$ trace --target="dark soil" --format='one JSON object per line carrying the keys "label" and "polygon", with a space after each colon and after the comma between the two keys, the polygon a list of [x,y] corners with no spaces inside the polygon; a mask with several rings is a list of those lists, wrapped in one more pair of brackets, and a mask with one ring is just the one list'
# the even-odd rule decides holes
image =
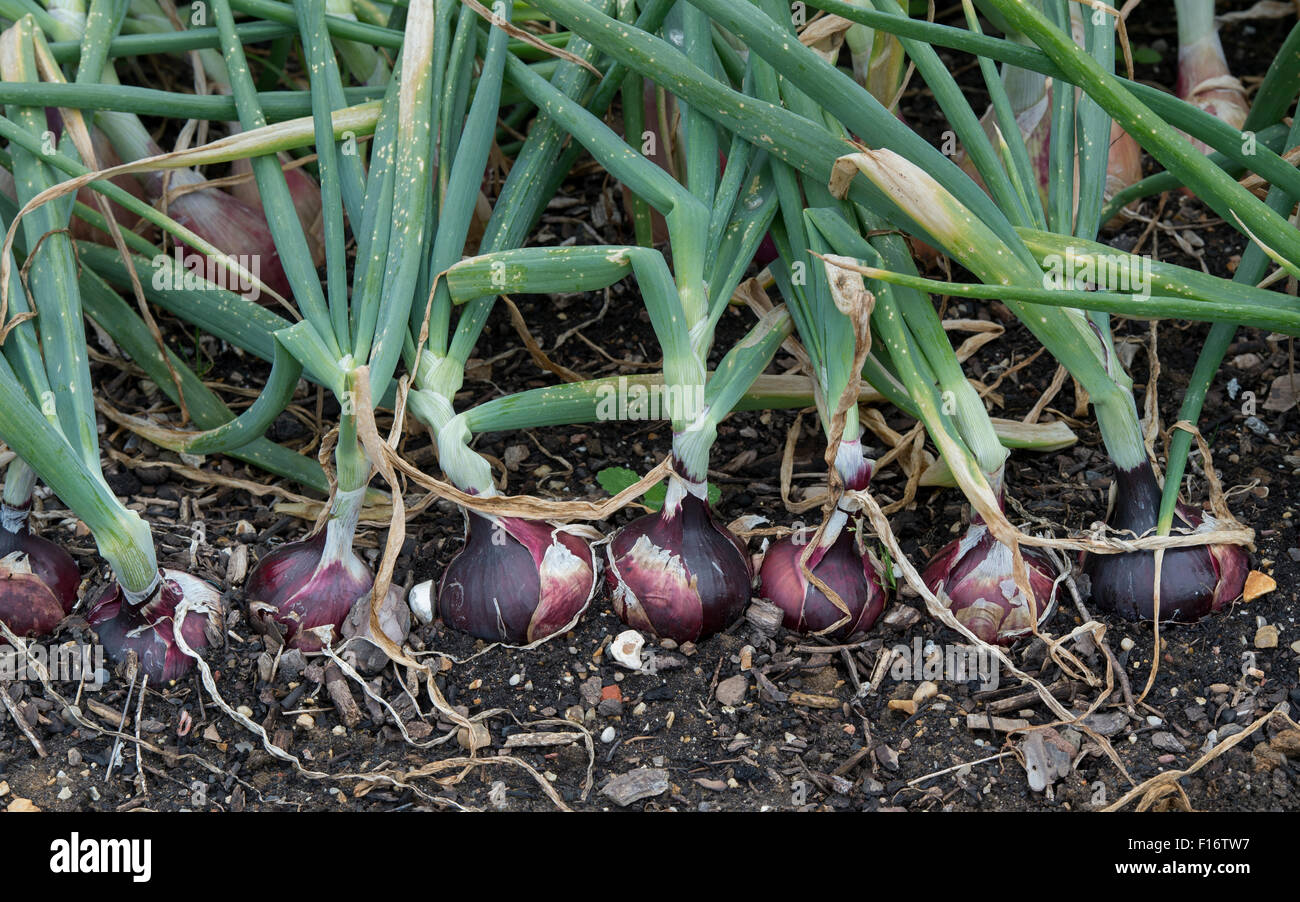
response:
{"label": "dark soil", "polygon": [[[1126,774],[1076,729],[1059,729],[1078,749],[1074,769],[1046,792],[1032,792],[1017,757],[1005,733],[971,728],[967,715],[990,714],[1041,726],[1055,721],[1044,705],[1008,678],[997,690],[937,679],[937,693],[907,709],[922,681],[885,679],[862,693],[883,650],[898,644],[958,642],[903,592],[868,640],[844,650],[781,630],[770,636],[747,620],[696,647],[655,648],[656,672],[630,672],[611,663],[605,647],[623,628],[601,592],[575,630],[532,651],[490,648],[434,623],[414,630],[410,646],[449,656],[436,680],[449,703],[472,715],[490,709],[491,757],[517,732],[571,732],[580,740],[559,746],[512,748],[574,809],[614,807],[600,789],[610,778],[641,768],[664,769],[669,787],[632,807],[693,809],[1084,809],[1115,801],[1137,781],[1196,762],[1211,730],[1223,740],[1281,704],[1300,711],[1298,499],[1300,412],[1254,411],[1263,433],[1247,428],[1242,391],[1266,400],[1272,380],[1292,366],[1289,342],[1243,329],[1206,406],[1202,427],[1238,518],[1258,531],[1253,566],[1277,580],[1277,591],[1193,625],[1164,625],[1158,654],[1151,627],[1099,615],[1136,697],[1158,658],[1159,671],[1147,700],[1128,715],[1118,688],[1099,713]],[[178,478],[175,458],[110,427],[104,443],[115,451],[109,482],[150,518],[164,558],[220,584],[230,604],[228,644],[207,656],[227,702],[242,706],[310,770],[378,777],[311,780],[261,749],[258,739],[213,707],[195,676],[147,692],[139,735],[163,753],[140,752],[130,740],[105,781],[114,740],[62,716],[33,682],[8,687],[49,755],[41,758],[7,715],[0,715],[0,808],[26,798],[42,809],[381,810],[445,806],[548,810],[555,805],[520,766],[479,767],[391,782],[430,762],[465,754],[455,738],[426,749],[406,744],[387,713],[350,688],[364,715],[355,728],[345,729],[316,668],[264,682],[258,672],[266,642],[250,629],[240,590],[225,580],[232,548],[244,542],[255,558],[309,528],[240,488]],[[594,475],[606,465],[650,469],[668,452],[670,436],[658,423],[599,425],[482,437],[478,450],[512,463],[507,490],[563,499],[604,497]],[[515,298],[541,345],[556,361],[589,377],[643,371],[658,360],[652,332],[626,282],[604,295]],[[1112,473],[1089,415],[1073,421],[1075,400],[1068,381],[1046,416],[1069,419],[1081,438],[1075,447],[1054,454],[1015,453],[1009,465],[1009,490],[1026,514],[1075,530],[1104,518]],[[713,458],[723,520],[755,512],[788,526],[776,483],[780,454],[794,411],[736,414],[722,426]],[[1180,783],[1195,809],[1300,809],[1300,759],[1272,752],[1270,725]],[[551,208],[534,243],[591,242],[590,227],[608,240],[630,240],[617,192],[589,166]],[[500,308],[480,343],[460,404],[554,382],[529,357]],[[405,586],[439,576],[460,545],[461,516],[439,503],[410,524],[394,579]],[[965,507],[957,491],[926,489],[891,521],[907,552],[918,565],[961,530]],[[1199,257],[1215,273],[1228,273],[1243,241],[1196,202],[1170,194],[1162,218],[1203,239]],[[1171,323],[1159,329],[1163,422],[1173,422],[1205,328]],[[1222,33],[1234,71],[1247,78],[1261,74],[1286,29],[1270,21],[1227,26]],[[1135,43],[1164,49],[1161,64],[1141,66],[1138,76],[1169,85],[1176,51],[1172,17],[1148,2],[1129,21]],[[1025,640],[1011,650],[1020,667],[1058,690],[1066,707],[1086,708],[1101,690],[1073,683],[1044,654],[1042,643]],[[1022,417],[1051,380],[1056,364],[1044,354],[1000,383],[1001,416]],[[1031,335],[1014,323],[969,366],[968,373],[989,383],[1037,350]],[[105,580],[91,541],[47,498],[41,528],[74,548],[93,596]],[[448,733],[451,725],[416,715],[392,667],[375,685],[424,743]],[[277,425],[276,440],[299,447],[333,411],[313,393]],[[158,393],[105,361],[97,371],[119,409],[148,411]],[[85,715],[114,727],[126,704],[128,683],[117,674],[101,692],[82,695]],[[206,362],[227,386],[257,385],[264,369],[208,343]],[[817,490],[823,438],[806,424],[795,461],[796,485]],[[1143,249],[1163,260],[1200,265],[1161,229]],[[906,115],[924,131],[938,125],[930,99],[918,91],[907,99]],[[901,497],[905,477],[892,465],[873,484],[882,503]],[[266,475],[214,458],[202,464],[208,472],[267,484]],[[727,348],[752,319],[734,308],[724,319],[716,346]],[[417,465],[434,468],[427,438],[412,431],[403,450]],[[714,697],[720,683],[740,675],[747,685],[740,702],[726,707]],[[1067,602],[1047,626],[1059,636],[1083,620]],[[1206,485],[1197,460],[1189,472],[1188,497],[1204,502]],[[950,316],[998,317],[998,307],[952,305]],[[1261,620],[1281,632],[1277,648],[1255,648]],[[194,356],[193,335],[174,328],[169,337],[178,353]],[[1140,402],[1149,364],[1140,350],[1131,366]],[[1118,339],[1146,340],[1146,323],[1116,325]],[[196,518],[207,536],[192,567],[189,557]],[[377,556],[385,531],[369,530],[358,543]],[[1095,675],[1107,672],[1105,658],[1098,650],[1082,658]],[[1129,248],[1143,229],[1131,225],[1110,238]],[[59,638],[84,637],[84,623],[74,616]],[[134,696],[124,730],[136,733]],[[906,419],[886,409],[890,424],[905,430]],[[978,93],[978,73],[966,72],[962,80]],[[595,740],[590,754],[576,723]]]}

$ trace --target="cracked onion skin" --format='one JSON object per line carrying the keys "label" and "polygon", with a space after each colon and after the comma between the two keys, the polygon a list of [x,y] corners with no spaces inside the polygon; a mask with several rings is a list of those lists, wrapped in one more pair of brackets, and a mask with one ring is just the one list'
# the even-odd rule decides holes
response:
{"label": "cracked onion skin", "polygon": [[[67,551],[53,542],[31,534],[25,527],[15,532],[0,526],[0,618],[16,636],[34,637],[49,634],[75,606],[81,576],[75,563]],[[7,643],[0,636],[0,647]]]}
{"label": "cracked onion skin", "polygon": [[[829,548],[813,550],[806,564],[812,573],[838,595],[848,609],[849,622],[828,636],[837,639],[846,639],[855,634],[866,632],[873,626],[885,607],[887,596],[882,586],[880,565],[859,547],[853,532],[845,527]],[[813,530],[808,530],[803,543],[795,541],[796,535],[786,536],[768,548],[760,569],[760,596],[781,608],[784,614],[783,623],[787,629],[804,633],[822,632],[844,618],[844,613],[814,584],[804,576],[799,561]]]}
{"label": "cracked onion skin", "polygon": [[[1016,586],[1012,574],[1012,550],[997,540],[982,520],[976,517],[963,536],[947,545],[930,560],[922,574],[922,580],[959,621],[985,643],[1007,645],[1032,632],[1034,624],[1030,606]],[[1050,556],[1035,547],[1022,545],[1022,550],[1040,624],[1055,610],[1057,569]]]}
{"label": "cracked onion skin", "polygon": [[[1207,614],[1224,609],[1241,596],[1249,569],[1249,556],[1241,546],[1220,544],[1166,549],[1163,557],[1160,587],[1160,621],[1194,621]],[[1098,608],[1130,620],[1155,620],[1154,593],[1155,553],[1138,551],[1119,554],[1082,554],[1080,562],[1091,583],[1091,597]],[[1140,536],[1156,528],[1162,492],[1149,464],[1117,474],[1115,507],[1109,521],[1113,529],[1130,530]],[[1218,525],[1212,516],[1181,503],[1177,505],[1173,529],[1211,530]]]}
{"label": "cracked onion skin", "polygon": [[450,562],[439,585],[438,612],[445,624],[484,640],[519,645],[536,643],[569,628],[586,608],[594,594],[596,582],[595,558],[589,544],[582,538],[545,522],[508,517],[487,517],[468,511],[465,547]]}
{"label": "cracked onion skin", "polygon": [[331,524],[310,539],[282,544],[262,558],[249,576],[245,589],[252,624],[259,632],[278,631],[289,647],[308,652],[319,651],[324,644],[319,628],[331,627],[334,641],[341,637],[341,627],[358,598],[369,593],[373,584],[373,573],[350,546],[350,535],[335,537],[331,550]]}
{"label": "cracked onion skin", "polygon": [[741,615],[750,598],[753,573],[743,542],[716,519],[705,501],[688,491],[677,504],[667,500],[661,511],[636,519],[613,535],[606,549],[608,582],[614,609],[627,625],[655,636],[681,642],[702,640],[726,628]]}
{"label": "cracked onion skin", "polygon": [[169,682],[186,675],[193,666],[193,659],[184,652],[175,640],[174,624],[178,606],[185,600],[191,605],[183,621],[182,632],[186,643],[197,653],[220,641],[224,633],[224,616],[219,591],[206,581],[181,571],[163,569],[158,591],[140,606],[127,602],[118,582],[112,583],[91,607],[86,619],[97,635],[109,658],[120,664],[131,650],[137,653],[141,672],[149,676],[150,683]]}

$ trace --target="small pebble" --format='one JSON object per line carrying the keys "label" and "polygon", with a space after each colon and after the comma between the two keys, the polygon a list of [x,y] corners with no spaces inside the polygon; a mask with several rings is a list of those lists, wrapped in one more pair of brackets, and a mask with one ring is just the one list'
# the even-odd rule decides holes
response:
{"label": "small pebble", "polygon": [[1121,650],[1126,651],[1130,651],[1134,648],[1135,644],[1131,637],[1125,636],[1120,643]]}
{"label": "small pebble", "polygon": [[616,729],[612,726],[607,726],[600,735],[600,739],[602,743],[609,744],[613,742],[616,737]]}
{"label": "small pebble", "polygon": [[251,719],[254,713],[252,709],[246,705],[241,705],[236,708],[237,713],[243,716],[243,717]]}
{"label": "small pebble", "polygon": [[522,678],[520,674],[516,673],[511,675],[509,679],[509,686],[518,686],[522,682]]}
{"label": "small pebble", "polygon": [[347,729],[341,724],[335,726],[332,730],[333,735],[338,736],[342,736],[346,735]]}
{"label": "small pebble", "polygon": [[79,750],[74,748],[74,749],[69,750],[67,757],[69,766],[80,766],[82,760],[82,755]]}
{"label": "small pebble", "polygon": [[64,786],[58,794],[57,798],[61,801],[66,801],[71,799],[72,795],[72,791],[69,786]]}
{"label": "small pebble", "polygon": [[299,715],[296,721],[296,725],[305,729],[313,729],[316,723],[310,714],[303,714]]}
{"label": "small pebble", "polygon": [[1153,715],[1147,715],[1146,720],[1149,726],[1156,727],[1160,726],[1164,723],[1160,717]]}
{"label": "small pebble", "polygon": [[1279,641],[1279,633],[1277,627],[1270,625],[1260,626],[1255,635],[1254,644],[1257,649],[1268,649],[1277,648]]}

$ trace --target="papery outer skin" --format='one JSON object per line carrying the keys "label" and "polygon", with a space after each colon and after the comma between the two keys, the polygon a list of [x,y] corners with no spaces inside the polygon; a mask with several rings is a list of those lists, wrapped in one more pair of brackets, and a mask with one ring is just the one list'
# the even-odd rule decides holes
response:
{"label": "papery outer skin", "polygon": [[[0,618],[16,636],[27,638],[43,636],[51,633],[63,619],[66,613],[56,593],[48,583],[34,572],[30,565],[30,558],[18,550],[0,558]],[[0,634],[0,648],[8,645],[6,639]]]}
{"label": "papery outer skin", "polygon": [[749,600],[753,573],[743,542],[717,521],[705,502],[693,494],[685,494],[676,513],[667,502],[660,512],[641,517],[616,532],[607,545],[608,581],[614,609],[628,626],[680,642],[701,640],[728,627],[742,613]]}
{"label": "papery outer skin", "polygon": [[594,555],[586,541],[545,522],[506,517],[490,518],[468,511],[466,544],[447,567],[439,588],[438,613],[446,624],[482,639],[520,645],[539,641],[566,629],[584,611],[593,595],[596,582]]}
{"label": "papery outer skin", "polygon": [[[370,626],[371,600],[373,593],[359,597],[342,626],[342,635],[345,640],[357,639],[349,644],[342,652],[342,658],[359,671],[366,674],[372,674],[381,671],[389,661],[387,654],[373,641],[375,635]],[[391,584],[379,609],[379,625],[385,637],[400,648],[410,635],[411,611],[403,600],[401,591]]]}
{"label": "papery outer skin", "polygon": [[184,600],[191,604],[183,622],[182,635],[192,650],[199,654],[209,645],[208,632],[220,633],[225,627],[220,595],[212,585],[187,573],[163,569],[159,591],[141,606],[126,603],[119,583],[113,582],[91,607],[86,617],[110,659],[122,663],[130,650],[137,653],[141,670],[155,684],[175,681],[190,671],[194,662],[174,640],[174,618],[179,604]]}
{"label": "papery outer skin", "polygon": [[[1179,47],[1178,72],[1175,89],[1179,98],[1214,116],[1233,128],[1240,131],[1250,110],[1245,92],[1228,68],[1217,31],[1212,30],[1195,44]],[[1198,139],[1186,136],[1200,153],[1210,153],[1213,149]]]}
{"label": "papery outer skin", "polygon": [[33,575],[46,584],[60,604],[64,614],[70,614],[77,603],[80,584],[80,575],[76,563],[64,548],[39,536],[33,535],[25,528],[15,533],[0,527],[0,559],[16,551],[27,555],[27,564]]}
{"label": "papery outer skin", "polygon": [[[263,557],[249,577],[245,589],[252,624],[261,631],[265,630],[264,617],[272,617],[289,646],[307,652],[319,651],[324,643],[315,628],[329,626],[336,641],[340,636],[342,624],[358,598],[369,592],[373,584],[373,575],[362,559],[349,547],[333,560],[322,564],[327,545],[328,527],[306,541],[285,543]],[[257,607],[264,604],[275,610],[275,614]]]}
{"label": "papery outer skin", "polygon": [[[871,628],[883,610],[887,599],[875,561],[858,549],[854,536],[845,528],[829,548],[816,549],[810,554],[807,564],[812,573],[835,592],[849,609],[850,621],[829,636],[843,640]],[[807,545],[796,543],[793,535],[782,538],[768,549],[760,569],[760,596],[782,608],[785,628],[799,632],[820,632],[840,620],[844,615],[820,589],[805,578],[799,564],[800,557]],[[812,530],[807,530],[804,538],[811,540]]]}
{"label": "papery outer skin", "polygon": [[[1010,548],[997,541],[984,522],[971,523],[964,535],[939,551],[926,566],[922,574],[923,582],[964,626],[986,643],[1006,645],[1031,632],[1034,625],[1030,607],[1015,584],[1012,570],[1013,556]],[[1022,544],[1021,549],[1040,622],[1050,615],[1055,601],[1055,566],[1045,552]]]}
{"label": "papery outer skin", "polygon": [[[1165,549],[1162,563],[1160,601],[1160,621],[1189,621],[1224,608],[1241,597],[1249,567],[1249,554],[1239,545],[1215,545]],[[1132,552],[1114,555],[1081,554],[1081,568],[1090,577],[1092,598],[1098,608],[1132,620],[1154,620],[1154,557],[1154,552]],[[1113,529],[1130,530],[1140,536],[1156,528],[1162,491],[1149,464],[1133,470],[1117,472],[1115,509],[1109,521]],[[1181,503],[1177,504],[1174,528],[1210,529],[1215,525],[1212,517]]]}

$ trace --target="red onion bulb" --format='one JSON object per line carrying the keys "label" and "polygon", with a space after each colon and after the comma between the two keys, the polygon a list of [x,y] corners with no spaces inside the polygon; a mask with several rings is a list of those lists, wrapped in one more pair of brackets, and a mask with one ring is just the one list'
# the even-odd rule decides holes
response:
{"label": "red onion bulb", "polygon": [[634,520],[614,534],[607,545],[607,578],[615,611],[627,625],[661,638],[669,638],[678,642],[697,641],[723,630],[741,615],[750,598],[753,573],[743,542],[715,518],[704,497],[683,488],[674,478],[661,511]]}
{"label": "red onion bulb", "polygon": [[1033,610],[1037,611],[1040,625],[1055,609],[1057,568],[1048,554],[1031,546],[1020,546],[1034,597],[1033,608],[1016,585],[1012,573],[1013,555],[1011,549],[997,540],[985,524],[977,519],[959,539],[953,541],[932,558],[922,574],[922,580],[963,625],[984,642],[1007,645],[1033,630]]}
{"label": "red onion bulb", "polygon": [[108,656],[116,662],[122,662],[130,651],[136,651],[142,672],[154,683],[174,681],[188,673],[193,665],[193,659],[182,650],[175,638],[174,628],[179,606],[184,602],[187,607],[181,630],[186,643],[196,653],[220,641],[224,630],[223,608],[219,591],[208,582],[181,571],[163,569],[158,590],[143,605],[129,603],[117,581],[110,585],[92,606],[86,618],[95,631]]}
{"label": "red onion bulb", "polygon": [[[860,547],[859,534],[846,528],[841,530],[829,547],[815,548],[806,562],[809,570],[839,596],[848,609],[849,622],[830,635],[840,640],[869,630],[884,609],[886,594],[881,584],[882,568],[872,555]],[[843,618],[844,614],[816,585],[806,578],[800,565],[800,558],[812,537],[813,529],[781,538],[769,548],[760,567],[760,595],[783,609],[785,628],[806,633],[825,630]]]}
{"label": "red onion bulb", "polygon": [[466,545],[450,562],[439,586],[438,611],[445,624],[485,640],[520,645],[536,642],[568,629],[588,606],[596,586],[595,560],[589,544],[580,537],[545,522],[508,517],[489,517],[468,511]]}
{"label": "red onion bulb", "polygon": [[[1160,587],[1160,620],[1191,621],[1224,608],[1241,596],[1249,569],[1249,555],[1240,545],[1217,545],[1165,549],[1162,563]],[[1090,580],[1092,598],[1100,610],[1116,613],[1128,620],[1149,620],[1154,618],[1154,552],[1131,552],[1120,554],[1082,554],[1080,564]],[[1109,521],[1112,527],[1142,535],[1156,528],[1162,491],[1149,464],[1134,470],[1117,473],[1115,506]],[[1176,508],[1174,529],[1190,527],[1194,531],[1210,531],[1218,525],[1212,516],[1179,503]]]}

